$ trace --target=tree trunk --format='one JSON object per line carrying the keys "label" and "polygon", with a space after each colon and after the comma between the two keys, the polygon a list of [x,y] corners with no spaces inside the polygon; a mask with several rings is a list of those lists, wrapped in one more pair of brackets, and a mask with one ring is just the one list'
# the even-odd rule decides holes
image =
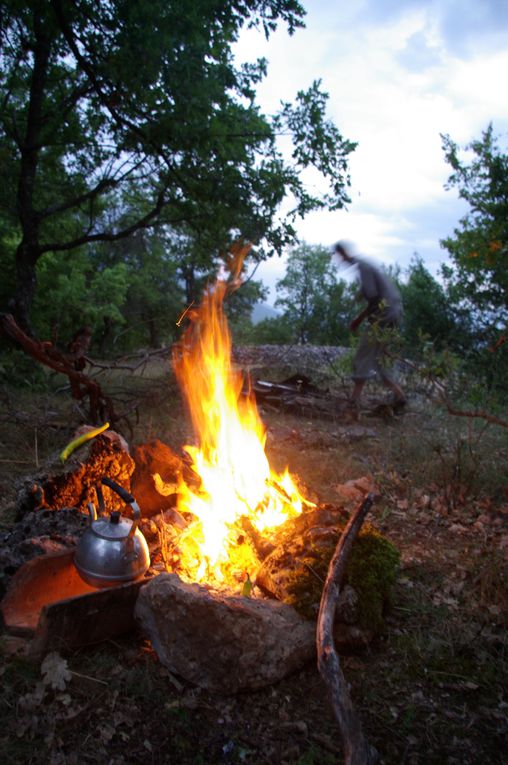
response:
{"label": "tree trunk", "polygon": [[186,263],[182,268],[185,284],[186,301],[188,305],[196,300],[196,294],[195,271],[194,265],[191,263]]}
{"label": "tree trunk", "polygon": [[150,348],[156,349],[160,347],[160,338],[159,331],[155,317],[151,316],[148,321],[149,341]]}
{"label": "tree trunk", "polygon": [[[100,336],[98,352],[102,356],[104,355],[107,343],[111,337],[113,324],[111,318],[108,316],[103,316],[103,328]],[[115,345],[115,343],[112,344]]]}
{"label": "tree trunk", "polygon": [[34,36],[35,40],[33,51],[34,55],[25,133],[19,147],[21,155],[17,197],[18,212],[22,231],[22,239],[16,254],[16,264],[17,284],[12,307],[19,324],[25,331],[30,332],[30,313],[36,289],[36,263],[41,253],[39,245],[39,234],[40,218],[34,207],[34,192],[37,173],[43,123],[43,106],[50,52],[50,40],[42,25],[41,16],[36,6],[33,11]]}
{"label": "tree trunk", "polygon": [[36,289],[36,264],[38,257],[38,248],[32,244],[30,244],[23,239],[17,249],[16,256],[16,290],[10,305],[12,312],[15,317],[18,324],[25,332],[31,336],[33,334],[31,324],[30,316]]}

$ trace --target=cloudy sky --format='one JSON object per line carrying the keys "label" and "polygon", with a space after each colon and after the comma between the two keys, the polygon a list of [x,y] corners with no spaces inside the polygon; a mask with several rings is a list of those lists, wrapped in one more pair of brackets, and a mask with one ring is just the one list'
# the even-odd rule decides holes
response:
{"label": "cloudy sky", "polygon": [[[328,114],[344,137],[359,143],[350,158],[351,201],[347,211],[314,213],[298,224],[299,235],[309,243],[328,245],[341,238],[353,241],[357,250],[382,262],[407,266],[416,251],[435,276],[446,256],[438,241],[451,233],[465,209],[455,190],[443,189],[451,170],[444,160],[440,134],[449,134],[461,147],[478,137],[491,121],[504,149],[508,148],[508,102],[505,83],[508,72],[508,0],[301,0],[307,11],[306,26],[290,37],[283,27],[267,41],[255,29],[242,34],[237,55],[247,61],[263,55],[269,60],[268,77],[258,89],[258,100],[264,112],[276,112],[281,100],[292,100],[298,90],[308,88],[315,79],[322,79],[322,88],[329,93]],[[255,273],[270,287],[284,273],[284,259],[274,258]]]}

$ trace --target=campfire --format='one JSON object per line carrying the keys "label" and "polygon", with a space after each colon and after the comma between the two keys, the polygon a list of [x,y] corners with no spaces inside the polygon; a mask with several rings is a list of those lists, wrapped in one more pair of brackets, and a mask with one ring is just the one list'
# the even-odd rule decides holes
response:
{"label": "campfire", "polygon": [[[281,475],[272,470],[265,452],[266,432],[250,390],[243,394],[245,379],[233,367],[231,356],[231,337],[222,305],[230,287],[226,279],[220,279],[213,285],[208,287],[200,307],[188,314],[190,322],[173,355],[174,368],[193,423],[197,444],[184,447],[197,481],[191,486],[181,477],[177,490],[179,513],[192,519],[168,551],[172,566],[185,581],[204,582],[234,586],[248,575],[252,576],[259,564],[255,541],[259,535],[269,535],[278,526],[301,513],[304,507],[314,507],[313,503],[303,497],[288,470]],[[166,490],[160,479],[157,483],[162,494]]]}
{"label": "campfire", "polygon": [[[234,261],[232,279],[220,278],[206,289],[201,305],[185,311],[187,325],[173,353],[173,366],[192,421],[195,443],[184,445],[185,460],[160,443],[136,446],[134,460],[125,441],[111,430],[93,429],[76,439],[36,478],[28,478],[18,500],[18,513],[24,521],[4,538],[4,570],[16,570],[0,608],[8,634],[33,639],[29,650],[33,656],[99,642],[139,627],[150,639],[160,660],[171,672],[200,687],[228,693],[275,683],[317,654],[320,672],[331,689],[338,720],[350,706],[334,648],[366,646],[381,624],[382,610],[395,576],[398,559],[396,548],[373,529],[359,531],[374,497],[371,480],[358,479],[343,487],[357,509],[352,513],[342,505],[317,505],[305,497],[287,468],[281,474],[271,468],[265,449],[267,435],[249,382],[233,365],[231,339],[223,303],[238,280],[242,252]],[[104,584],[79,577],[78,556],[88,542],[93,565],[117,552],[122,563],[117,583],[104,573]],[[140,576],[126,577],[123,554],[135,557],[134,541],[145,534],[148,545]],[[124,500],[135,520],[122,517],[111,489]],[[26,531],[32,523],[32,553],[27,557]],[[93,502],[98,501],[101,518],[97,519]],[[87,507],[92,518],[85,532]],[[79,444],[82,450],[77,457],[72,450]],[[365,747],[360,735],[357,746]]]}

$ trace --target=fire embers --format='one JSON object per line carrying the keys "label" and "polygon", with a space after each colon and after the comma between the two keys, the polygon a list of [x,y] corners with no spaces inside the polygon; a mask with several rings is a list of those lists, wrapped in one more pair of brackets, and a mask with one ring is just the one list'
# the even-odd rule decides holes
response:
{"label": "fire embers", "polygon": [[178,574],[182,580],[189,582],[204,581],[225,587],[229,586],[234,591],[239,592],[247,574],[254,576],[261,562],[253,541],[238,524],[228,529],[224,541],[224,556],[220,561],[220,565],[211,563],[202,553],[201,548],[203,537],[200,521],[194,519],[186,520],[183,530],[179,522],[176,526],[172,523],[176,514],[166,513],[166,520],[159,528],[160,555],[165,569]]}

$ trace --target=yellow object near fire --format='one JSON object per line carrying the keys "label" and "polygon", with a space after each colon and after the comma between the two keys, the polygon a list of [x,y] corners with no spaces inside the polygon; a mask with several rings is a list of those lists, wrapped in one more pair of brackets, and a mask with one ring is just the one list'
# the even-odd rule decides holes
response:
{"label": "yellow object near fire", "polygon": [[60,459],[62,463],[66,461],[71,454],[81,445],[102,433],[110,427],[109,422],[108,422],[96,428],[88,430],[84,433],[67,444],[61,452],[60,455]]}

